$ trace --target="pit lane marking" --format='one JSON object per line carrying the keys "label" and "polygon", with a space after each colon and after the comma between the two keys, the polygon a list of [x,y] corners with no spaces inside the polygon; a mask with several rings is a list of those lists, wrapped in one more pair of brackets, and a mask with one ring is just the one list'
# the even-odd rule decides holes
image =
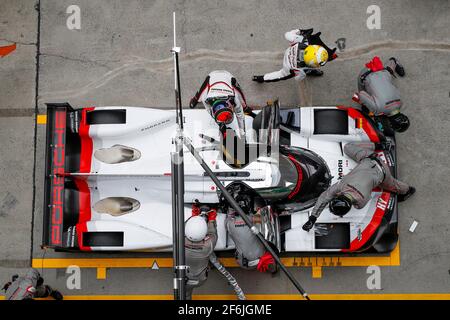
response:
{"label": "pit lane marking", "polygon": [[37,120],[36,118],[37,124],[41,125],[45,125],[47,122],[47,115],[46,115],[41,114],[37,115]]}
{"label": "pit lane marking", "polygon": [[[310,294],[309,297],[313,300],[450,300],[450,293],[403,293],[399,294],[394,293],[390,294]],[[65,295],[63,300],[173,300],[173,295]],[[303,300],[303,297],[299,295],[289,294],[276,294],[272,295],[260,294],[246,294],[247,300]],[[193,295],[193,300],[235,300],[238,298],[234,295],[215,295]],[[52,300],[49,298],[45,298],[43,299],[35,299],[38,300]],[[0,295],[0,300],[4,300],[4,296]]]}
{"label": "pit lane marking", "polygon": [[[97,268],[97,279],[106,279],[106,268],[152,268],[156,263],[159,268],[173,268],[173,258],[162,258],[152,257],[150,258],[118,258],[114,259],[110,258],[74,258],[69,259],[47,258],[42,259],[38,258],[32,260],[32,266],[35,268],[48,268],[52,269],[65,268],[71,265],[76,265],[82,268]],[[389,256],[377,256],[363,257],[359,256],[329,257],[282,257],[281,260],[286,267],[312,267],[312,278],[321,278],[322,274],[322,267],[366,267],[371,265],[384,266],[400,266],[400,244],[398,243],[396,247]],[[226,267],[239,267],[234,258],[220,258],[221,263]]]}

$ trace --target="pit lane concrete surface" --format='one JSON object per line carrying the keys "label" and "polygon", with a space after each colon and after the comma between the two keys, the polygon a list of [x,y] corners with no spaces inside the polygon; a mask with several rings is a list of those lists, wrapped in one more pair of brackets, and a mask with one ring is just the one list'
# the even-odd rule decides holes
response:
{"label": "pit lane concrete surface", "polygon": [[[449,170],[450,43],[449,2],[445,0],[427,1],[412,0],[408,1],[253,1],[131,1],[2,0],[0,4],[0,47],[16,43],[16,49],[0,59],[0,173],[0,283],[4,284],[13,273],[23,273],[31,264],[42,271],[46,282],[58,288],[69,298],[170,298],[172,291],[172,272],[169,257],[144,253],[108,254],[72,254],[41,250],[43,202],[45,123],[45,102],[69,102],[73,107],[119,105],[173,108],[173,72],[170,50],[172,46],[172,12],[177,11],[178,43],[181,48],[181,72],[183,101],[186,106],[208,72],[222,68],[233,73],[241,84],[250,105],[263,105],[267,99],[279,97],[283,106],[304,104],[321,105],[351,104],[351,96],[356,89],[356,76],[364,64],[375,54],[385,60],[394,55],[405,65],[407,76],[396,80],[404,102],[404,112],[411,120],[410,130],[397,136],[399,177],[417,188],[417,194],[399,207],[400,246],[391,255],[380,257],[348,257],[338,260],[309,257],[286,260],[291,271],[314,298],[450,298],[450,221]],[[339,38],[345,38],[345,45],[338,52],[340,58],[324,67],[324,77],[306,79],[304,99],[300,99],[299,84],[293,80],[262,85],[251,82],[251,76],[279,69],[287,43],[283,35],[287,30],[311,27],[322,32],[323,41],[332,45]],[[229,267],[245,292],[252,298],[295,298],[295,290],[283,273],[273,276]],[[206,284],[194,292],[202,298],[232,297],[232,290],[216,271],[212,271]],[[81,30],[70,30],[66,23],[70,15],[66,9],[71,5],[78,5],[81,16]],[[69,289],[66,267],[79,264],[81,272],[80,289]],[[375,290],[367,287],[369,265],[380,265],[382,286]],[[381,9],[381,29],[367,28],[368,7],[374,4]],[[414,232],[407,231],[414,220],[419,224]]]}

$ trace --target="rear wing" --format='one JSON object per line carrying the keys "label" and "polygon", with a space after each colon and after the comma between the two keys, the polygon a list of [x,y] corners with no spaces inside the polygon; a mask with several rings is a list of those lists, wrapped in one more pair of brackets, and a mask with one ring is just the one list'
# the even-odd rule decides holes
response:
{"label": "rear wing", "polygon": [[65,180],[64,176],[66,164],[66,142],[67,128],[70,122],[69,113],[75,110],[67,103],[53,103],[47,105],[46,151],[45,162],[46,160],[45,171],[45,182],[43,234],[43,246],[56,248],[59,247],[64,247],[63,241],[64,225],[64,206]]}

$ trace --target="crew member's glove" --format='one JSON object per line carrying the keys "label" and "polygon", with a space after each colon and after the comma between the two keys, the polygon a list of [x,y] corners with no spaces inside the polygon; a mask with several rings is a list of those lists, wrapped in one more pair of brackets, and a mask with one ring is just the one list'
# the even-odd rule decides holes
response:
{"label": "crew member's glove", "polygon": [[307,38],[312,35],[313,31],[313,28],[307,29],[303,29],[299,28],[299,34],[305,36]]}
{"label": "crew member's glove", "polygon": [[215,221],[217,217],[217,211],[214,209],[212,209],[207,213],[208,217],[208,221]]}
{"label": "crew member's glove", "polygon": [[195,201],[197,202],[192,203],[192,216],[197,216],[201,213],[200,208],[199,202]]}
{"label": "crew member's glove", "polygon": [[317,219],[315,216],[309,216],[309,219],[302,227],[303,230],[309,232],[310,229],[312,229]]}
{"label": "crew member's glove", "polygon": [[275,272],[276,270],[276,266],[275,261],[271,254],[269,252],[265,252],[259,259],[258,265],[257,266],[257,270],[260,272],[268,272],[266,271]]}
{"label": "crew member's glove", "polygon": [[197,99],[194,97],[192,98],[191,99],[189,105],[189,106],[191,109],[195,108],[198,103]]}
{"label": "crew member's glove", "polygon": [[257,82],[259,83],[263,83],[264,81],[264,76],[253,76],[252,80]]}
{"label": "crew member's glove", "polygon": [[256,115],[253,111],[252,107],[248,106],[244,106],[246,107],[243,110],[245,115],[248,115],[254,118]]}

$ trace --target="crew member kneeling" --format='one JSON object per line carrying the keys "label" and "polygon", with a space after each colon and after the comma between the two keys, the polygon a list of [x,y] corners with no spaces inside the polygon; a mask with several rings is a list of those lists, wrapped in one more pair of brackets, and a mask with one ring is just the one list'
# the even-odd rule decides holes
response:
{"label": "crew member kneeling", "polygon": [[386,115],[393,130],[397,132],[404,132],[409,128],[410,124],[408,117],[400,112],[402,105],[399,90],[393,85],[393,79],[396,73],[402,78],[405,74],[404,67],[393,57],[389,59],[388,63],[384,67],[381,60],[376,55],[371,61],[366,64],[366,68],[363,68],[358,77],[358,88],[359,92],[354,94],[353,100],[363,105],[376,116],[382,115]]}
{"label": "crew member kneeling", "polygon": [[[186,299],[191,300],[193,289],[202,285],[206,282],[208,276],[209,266],[209,259],[215,248],[217,241],[217,231],[216,220],[217,214],[215,210],[207,206],[203,206],[199,207],[197,204],[193,204],[192,215],[185,223],[185,245],[186,265],[189,265],[187,276],[188,278],[186,286]],[[207,216],[208,223],[205,216]]]}
{"label": "crew member kneeling", "polygon": [[331,212],[336,215],[343,216],[349,212],[352,206],[358,209],[363,208],[371,198],[371,193],[374,188],[379,187],[386,191],[398,194],[398,201],[401,202],[407,199],[415,192],[415,188],[401,181],[396,179],[391,175],[389,167],[377,157],[375,153],[375,144],[370,142],[357,142],[345,144],[344,152],[351,158],[359,163],[352,171],[320,195],[313,209],[308,221],[303,226],[303,230],[308,231],[313,227],[317,219],[328,203]]}

